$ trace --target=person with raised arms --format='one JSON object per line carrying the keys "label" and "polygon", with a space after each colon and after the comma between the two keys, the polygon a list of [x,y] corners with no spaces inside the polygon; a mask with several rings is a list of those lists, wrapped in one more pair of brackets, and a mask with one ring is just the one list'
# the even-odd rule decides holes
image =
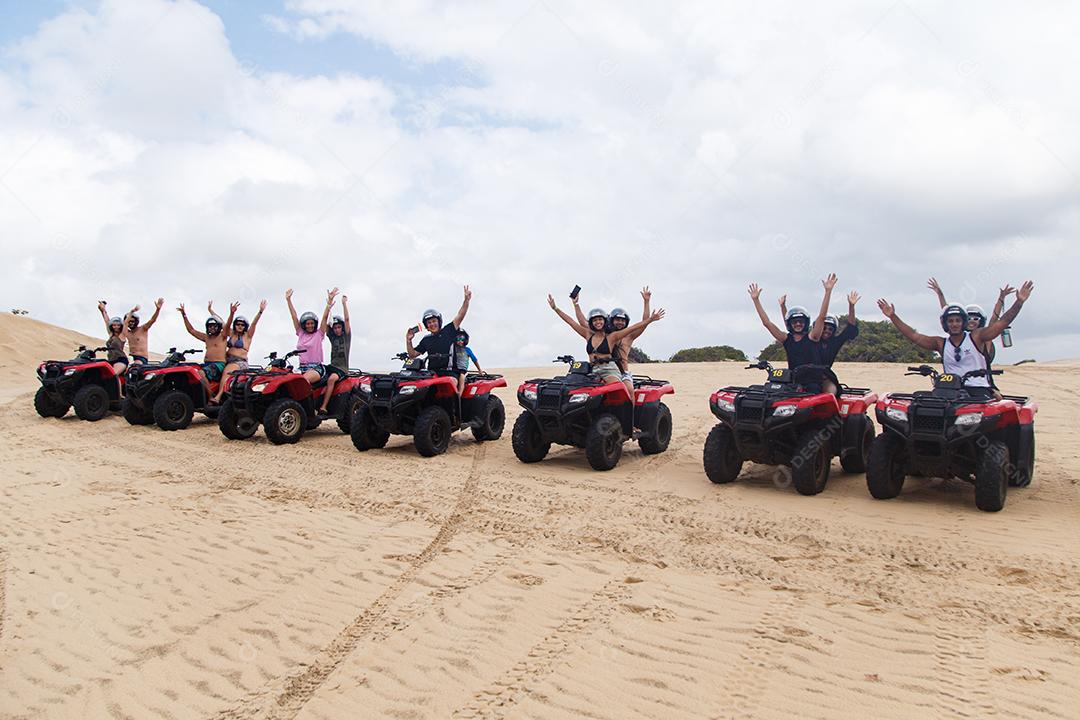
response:
{"label": "person with raised arms", "polygon": [[[941,327],[948,336],[930,336],[919,333],[904,322],[896,313],[895,306],[883,298],[878,300],[879,309],[908,340],[922,348],[940,353],[945,373],[953,374],[959,377],[976,370],[989,370],[987,359],[980,348],[1000,335],[1015,319],[1034,289],[1033,281],[1027,281],[1015,291],[1016,299],[1011,307],[994,322],[972,331],[968,329],[968,316],[964,307],[954,304],[946,306],[940,316]],[[988,396],[996,394],[989,377],[970,378],[967,383],[968,388],[983,388]]]}
{"label": "person with raised arms", "polygon": [[136,305],[127,315],[125,319],[127,330],[128,347],[132,364],[147,364],[149,352],[148,332],[157,320],[164,302],[163,298],[158,298],[155,302],[155,309],[149,320],[144,324],[140,325],[138,312],[141,306]]}
{"label": "person with raised arms", "polygon": [[325,381],[325,390],[322,404],[318,411],[321,416],[326,414],[334,386],[343,376],[343,371],[324,365],[323,341],[326,336],[330,311],[339,292],[338,287],[327,291],[327,301],[320,321],[314,312],[307,311],[298,317],[292,302],[293,289],[287,290],[285,296],[297,337],[297,350],[301,350],[300,359],[300,370],[305,378],[313,386],[321,381]]}
{"label": "person with raised arms", "polygon": [[[235,316],[226,335],[226,363],[222,372],[223,378],[227,378],[231,373],[249,368],[248,359],[252,341],[259,321],[267,305],[267,301],[262,299],[258,311],[249,325],[248,320],[242,315]],[[220,403],[225,390],[224,380],[219,386],[217,394],[210,401],[212,405]],[[238,309],[240,303],[236,303],[234,308]]]}
{"label": "person with raised arms", "polygon": [[200,378],[209,399],[213,397],[210,381],[219,381],[224,384],[223,372],[226,364],[227,350],[227,335],[221,331],[227,326],[231,326],[239,303],[233,303],[230,307],[230,314],[227,323],[223,322],[219,315],[214,312],[211,300],[208,304],[209,316],[204,324],[205,332],[198,331],[191,324],[186,313],[185,305],[181,303],[177,309],[181,314],[186,328],[190,335],[205,343],[205,348],[200,373]]}

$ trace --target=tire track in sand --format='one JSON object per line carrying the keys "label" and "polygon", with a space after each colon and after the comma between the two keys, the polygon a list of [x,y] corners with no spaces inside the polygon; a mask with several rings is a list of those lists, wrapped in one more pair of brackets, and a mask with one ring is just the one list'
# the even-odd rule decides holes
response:
{"label": "tire track in sand", "polygon": [[623,579],[613,579],[591,595],[589,599],[575,610],[554,630],[528,651],[525,658],[516,663],[489,686],[474,694],[472,700],[451,714],[453,718],[501,718],[512,712],[517,702],[529,692],[529,685],[553,672],[562,657],[575,647],[575,640],[584,635],[592,633],[600,626],[607,624],[611,615],[611,610],[629,595],[629,591]]}
{"label": "tire track in sand", "polygon": [[939,684],[935,696],[935,717],[948,718],[984,718],[996,715],[996,709],[990,693],[990,669],[987,662],[987,624],[978,618],[955,618],[939,612],[935,619],[934,644],[935,676]]}
{"label": "tire track in sand", "polygon": [[4,550],[0,548],[0,641],[2,641],[4,634],[4,623],[6,611],[6,556]]}
{"label": "tire track in sand", "polygon": [[372,603],[334,637],[303,670],[226,710],[215,716],[221,720],[243,720],[250,718],[290,719],[295,717],[334,671],[359,645],[360,641],[372,633],[385,614],[423,567],[436,557],[455,535],[476,498],[482,464],[486,454],[486,444],[480,443],[476,447],[472,464],[467,477],[449,516],[429,543],[410,563],[407,569]]}

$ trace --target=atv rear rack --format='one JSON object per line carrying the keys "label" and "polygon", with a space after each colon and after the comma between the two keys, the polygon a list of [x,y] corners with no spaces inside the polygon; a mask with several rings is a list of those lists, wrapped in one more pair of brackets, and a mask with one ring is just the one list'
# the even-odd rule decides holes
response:
{"label": "atv rear rack", "polygon": [[654,379],[646,375],[633,375],[632,380],[635,388],[644,387],[659,387],[670,384],[668,380]]}

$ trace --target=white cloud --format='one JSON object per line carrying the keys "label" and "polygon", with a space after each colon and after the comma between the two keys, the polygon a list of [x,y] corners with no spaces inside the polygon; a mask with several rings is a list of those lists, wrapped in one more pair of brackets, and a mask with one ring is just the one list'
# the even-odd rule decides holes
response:
{"label": "white cloud", "polygon": [[[389,48],[409,63],[443,68],[413,86],[353,73],[308,77],[267,71],[231,52],[227,26],[192,0],[109,0],[90,11],[72,8],[8,48],[0,77],[0,216],[10,265],[20,270],[2,291],[8,305],[30,305],[39,317],[93,332],[99,295],[127,305],[165,295],[170,304],[240,297],[248,314],[261,296],[272,302],[256,351],[285,347],[293,341],[281,294],[294,286],[300,306],[317,307],[327,286],[341,285],[353,300],[356,364],[386,366],[407,325],[429,304],[453,314],[465,282],[477,293],[468,323],[483,365],[543,363],[554,353],[581,352],[580,341],[546,309],[546,292],[562,297],[578,282],[587,304],[637,306],[637,289],[649,283],[670,316],[642,337],[642,348],[660,357],[689,345],[729,343],[753,352],[768,344],[744,293],[750,279],[810,307],[818,304],[819,276],[833,270],[865,296],[862,316],[875,317],[872,298],[888,294],[915,325],[934,328],[934,302],[922,286],[929,275],[989,306],[998,285],[1032,276],[1040,285],[1016,332],[1029,340],[1001,357],[1080,355],[1080,342],[1060,332],[1080,221],[1077,196],[1080,149],[1071,122],[1080,110],[1080,91],[1059,79],[1080,57],[1068,32],[1080,9],[1059,5],[1054,12],[993,2],[970,8],[914,2],[787,4],[468,3],[295,0],[284,15],[263,18],[269,29],[310,44],[340,32]],[[187,342],[173,312],[153,333],[157,346]]]}

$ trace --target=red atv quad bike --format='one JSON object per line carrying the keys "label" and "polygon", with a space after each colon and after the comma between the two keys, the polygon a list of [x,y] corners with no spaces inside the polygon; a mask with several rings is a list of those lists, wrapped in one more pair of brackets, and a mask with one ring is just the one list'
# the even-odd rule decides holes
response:
{"label": "red atv quad bike", "polygon": [[[355,447],[361,451],[385,447],[391,434],[412,435],[415,448],[420,455],[430,457],[446,452],[453,432],[470,428],[477,442],[496,440],[502,435],[505,423],[505,410],[501,400],[491,393],[496,387],[506,387],[504,376],[479,373],[468,373],[460,402],[457,393],[457,373],[452,370],[427,370],[423,358],[410,359],[405,352],[393,357],[405,363],[401,371],[385,374],[371,374],[361,379],[353,398],[355,410],[351,424],[351,436]],[[448,356],[428,353],[428,360]]]}
{"label": "red atv quad bike", "polygon": [[275,444],[295,444],[306,431],[315,429],[325,420],[336,418],[342,432],[348,432],[347,415],[350,396],[361,378],[359,373],[350,372],[347,377],[337,382],[326,415],[316,414],[326,388],[323,380],[311,386],[301,373],[289,366],[288,359],[299,355],[300,351],[293,350],[280,359],[275,352],[266,357],[270,360],[268,367],[254,367],[230,373],[225,397],[218,414],[219,429],[227,439],[246,439],[252,437],[261,423],[268,439]]}
{"label": "red atv quad bike", "polygon": [[[206,391],[201,381],[201,364],[197,362],[186,362],[186,355],[201,353],[201,350],[191,349],[178,352],[176,348],[170,348],[166,358],[162,363],[134,364],[128,369],[122,411],[124,417],[131,425],[147,425],[156,424],[163,430],[173,431],[189,427],[196,410],[211,418],[217,418],[219,406],[209,405]],[[218,391],[219,381],[210,381],[211,393]]]}
{"label": "red atv quad bike", "polygon": [[823,491],[828,480],[832,458],[838,455],[844,470],[851,473],[864,472],[876,429],[867,413],[878,397],[868,389],[847,387],[838,383],[839,396],[821,391],[821,382],[832,373],[824,366],[807,365],[792,369],[775,369],[765,360],[746,367],[766,371],[766,383],[746,387],[732,386],[716,391],[710,398],[710,409],[720,421],[710,432],[705,444],[703,457],[705,473],[713,483],[729,483],[737,478],[745,461],[790,468],[793,485],[802,495],[814,495]]}
{"label": "red atv quad bike", "polygon": [[48,360],[38,365],[37,374],[42,385],[35,394],[34,407],[40,416],[60,418],[73,406],[78,417],[88,421],[99,421],[111,410],[119,410],[125,383],[124,375],[117,375],[111,363],[96,357],[96,353],[107,351],[104,347],[92,349],[80,345],[78,357],[71,360]]}
{"label": "red atv quad bike", "polygon": [[1034,419],[1039,407],[1027,397],[1007,396],[998,401],[987,388],[967,387],[967,381],[975,377],[986,377],[986,370],[976,370],[961,376],[941,373],[927,365],[908,368],[907,375],[920,375],[932,378],[933,390],[910,393],[887,393],[877,402],[876,413],[884,431],[873,443],[866,475],[869,492],[877,499],[892,499],[901,493],[906,474],[915,474],[928,477],[958,478],[974,483],[976,508],[994,513],[1004,507],[1008,486],[1025,487],[1031,483],[1035,461]]}
{"label": "red atv quad bike", "polygon": [[554,361],[569,364],[569,373],[561,378],[527,380],[518,387],[518,400],[524,410],[516,420],[512,433],[512,445],[518,459],[526,463],[538,462],[546,456],[553,443],[584,448],[589,464],[594,470],[605,471],[615,467],[621,458],[623,442],[636,439],[645,455],[663,453],[671,442],[672,418],[670,410],[661,400],[664,395],[675,393],[672,385],[666,380],[655,380],[646,376],[634,376],[634,398],[628,398],[623,382],[605,383],[592,372],[591,364],[568,356],[561,356]]}

